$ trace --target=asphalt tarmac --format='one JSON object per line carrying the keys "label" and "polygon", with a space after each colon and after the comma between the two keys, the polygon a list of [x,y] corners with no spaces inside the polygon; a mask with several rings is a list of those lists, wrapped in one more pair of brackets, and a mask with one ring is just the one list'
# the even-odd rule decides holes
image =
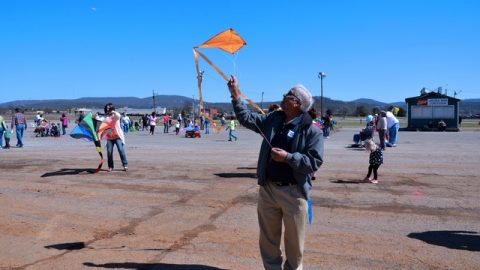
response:
{"label": "asphalt tarmac", "polygon": [[[192,139],[171,133],[165,135],[159,127],[157,134],[151,137],[146,131],[127,134],[126,150],[130,170],[124,172],[115,149],[115,170],[107,173],[105,164],[103,170],[95,174],[90,172],[98,165],[98,156],[92,143],[64,136],[59,138],[35,138],[31,130],[27,131],[23,148],[0,149],[0,269],[179,269],[186,270],[245,269],[263,269],[258,248],[258,228],[256,208],[257,192],[255,169],[261,137],[253,132],[240,128],[237,133],[239,141],[229,142],[225,131]],[[312,193],[314,220],[308,227],[305,248],[305,269],[480,269],[480,131],[447,132],[400,132],[398,146],[385,151],[385,164],[379,168],[379,184],[361,183],[368,166],[368,153],[361,149],[349,148],[357,128],[344,128],[325,139],[325,162],[317,174]],[[14,135],[11,144],[17,144]]]}

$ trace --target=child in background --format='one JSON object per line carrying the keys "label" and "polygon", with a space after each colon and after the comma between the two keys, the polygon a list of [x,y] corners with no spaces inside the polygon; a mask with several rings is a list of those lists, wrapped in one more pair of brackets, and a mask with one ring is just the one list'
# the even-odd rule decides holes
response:
{"label": "child in background", "polygon": [[[10,143],[9,145],[11,135],[11,131],[9,130],[8,126],[4,120],[4,119],[1,115],[0,118],[0,148],[9,149],[10,147]],[[5,145],[6,146],[2,147],[3,142],[2,137],[5,138]]]}
{"label": "child in background", "polygon": [[[374,141],[372,140],[367,140],[365,143],[365,147],[367,151],[370,151],[369,164],[368,172],[367,176],[363,179],[364,182],[368,182],[376,184],[378,183],[377,175],[377,171],[379,167],[383,164],[383,153],[380,147],[376,145]],[[373,178],[372,180],[371,176],[373,170]]]}
{"label": "child in background", "polygon": [[5,144],[4,149],[10,149],[10,141],[11,135],[11,131],[7,126],[4,132],[4,134]]}
{"label": "child in background", "polygon": [[178,120],[175,125],[175,131],[176,135],[178,135],[180,130],[180,123]]}

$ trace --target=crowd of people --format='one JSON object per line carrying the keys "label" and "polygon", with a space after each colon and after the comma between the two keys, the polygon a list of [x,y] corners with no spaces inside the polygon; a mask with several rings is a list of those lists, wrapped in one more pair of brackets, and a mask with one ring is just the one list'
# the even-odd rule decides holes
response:
{"label": "crowd of people", "polygon": [[[19,108],[15,108],[10,127],[7,124],[3,116],[0,116],[0,148],[8,149],[10,146],[9,142],[12,134],[16,134],[17,142],[16,147],[20,148],[24,146],[23,140],[24,134],[28,127],[28,124],[25,115]],[[67,135],[67,130],[70,124],[70,120],[64,112],[57,121],[44,117],[44,113],[39,111],[33,118],[32,126],[35,137],[59,137],[63,135]],[[125,113],[120,114],[119,119],[119,124],[120,128],[124,134],[134,131],[149,130],[153,136],[157,120],[155,111],[150,115],[145,115],[144,117],[140,117],[139,122],[132,122],[131,118]],[[77,119],[75,123],[80,123],[85,115],[85,111],[80,111]],[[172,125],[171,119],[165,129],[168,133],[168,127]],[[2,143],[5,139],[5,145]]]}
{"label": "crowd of people", "polygon": [[365,128],[361,130],[358,134],[354,134],[353,139],[355,146],[364,146],[361,144],[367,140],[373,140],[376,131],[378,133],[380,149],[384,150],[388,147],[396,147],[397,145],[399,126],[399,121],[394,114],[390,111],[380,111],[374,115],[367,115],[365,120],[366,124]]}

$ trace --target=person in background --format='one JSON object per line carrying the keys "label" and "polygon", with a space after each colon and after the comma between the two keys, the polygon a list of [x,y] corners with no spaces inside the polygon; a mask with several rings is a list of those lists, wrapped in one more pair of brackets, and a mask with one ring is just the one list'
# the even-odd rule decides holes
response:
{"label": "person in background", "polygon": [[203,130],[204,128],[205,116],[203,115],[201,115],[200,120],[200,129]]}
{"label": "person in background", "polygon": [[3,116],[0,115],[0,149],[4,148],[3,147],[3,142],[4,132],[7,130],[5,121],[4,120]]}
{"label": "person in background", "polygon": [[[257,166],[258,185],[260,185],[257,209],[260,232],[259,242],[261,255],[265,269],[302,269],[305,237],[305,227],[307,222],[311,217],[309,213],[311,202],[309,194],[312,186],[311,181],[312,176],[319,168],[323,161],[323,136],[319,128],[312,124],[312,118],[307,113],[314,102],[311,93],[301,85],[294,86],[284,95],[281,105],[282,110],[277,110],[264,115],[250,111],[245,103],[241,101],[237,79],[232,75],[227,84],[231,94],[233,107],[239,122],[247,128],[260,134],[264,137],[260,150]],[[283,261],[281,249],[282,224],[284,228],[284,239],[286,260],[282,268]]]}
{"label": "person in background", "polygon": [[36,114],[34,118],[34,122],[36,125],[40,125],[41,121],[42,123],[43,117],[41,112],[37,112],[37,116]]}
{"label": "person in background", "polygon": [[318,117],[318,116],[315,108],[312,107],[308,112],[308,113],[312,119],[312,124],[319,128],[320,129],[322,129],[322,127],[320,123],[320,120],[316,118]]}
{"label": "person in background", "polygon": [[121,115],[120,124],[122,129],[125,134],[129,132],[130,124],[130,119],[128,115],[124,112]]}
{"label": "person in background", "polygon": [[209,134],[210,132],[209,133],[210,127],[210,122],[211,124],[209,117],[207,117],[209,116],[205,117],[204,123],[205,129],[205,134]]}
{"label": "person in background", "polygon": [[142,131],[147,130],[148,130],[149,126],[149,118],[147,114],[146,114],[141,118],[142,120]]}
{"label": "person in background", "polygon": [[399,120],[395,117],[393,113],[387,110],[386,115],[388,134],[388,142],[386,145],[389,147],[396,147],[397,145],[397,137],[399,129]]}
{"label": "person in background", "polygon": [[68,127],[69,121],[68,117],[64,114],[62,114],[62,116],[60,118],[61,125],[62,131],[62,135],[66,135],[66,128]]}
{"label": "person in background", "polygon": [[447,126],[444,120],[443,119],[439,121],[438,124],[438,130],[441,131],[445,131]]}
{"label": "person in background", "polygon": [[156,116],[156,112],[152,112],[152,114],[148,116],[149,128],[149,134],[154,135],[154,133],[156,125],[157,118]]}
{"label": "person in background", "polygon": [[232,118],[229,123],[226,129],[227,130],[229,130],[229,137],[228,141],[232,141],[232,138],[234,138],[236,142],[238,138],[237,137],[235,134],[235,130],[236,126],[235,122]]}
{"label": "person in background", "polygon": [[170,115],[166,114],[165,113],[163,117],[164,133],[169,133],[170,119]]}
{"label": "person in background", "polygon": [[[383,163],[383,153],[380,147],[372,140],[367,140],[365,143],[365,149],[370,152],[369,159],[369,164],[367,176],[363,179],[364,182],[368,182],[376,184],[378,183],[378,177],[377,173],[378,169]],[[371,178],[371,175],[373,171],[373,178]]]}
{"label": "person in background", "polygon": [[10,142],[11,134],[11,130],[9,130],[7,125],[5,125],[5,129],[7,130],[4,131],[5,145],[3,148],[6,149],[10,149]]}
{"label": "person in background", "polygon": [[[11,132],[7,125],[2,116],[0,116],[0,149],[9,149],[10,147],[10,142]],[[5,140],[5,146],[3,146],[2,138],[6,139]]]}
{"label": "person in background", "polygon": [[[114,145],[116,145],[120,156],[124,171],[127,171],[128,167],[128,162],[124,148],[125,142],[125,136],[122,128],[120,124],[121,114],[115,111],[115,106],[111,103],[107,103],[104,108],[105,117],[101,117],[97,116],[96,120],[106,123],[109,130],[106,132],[104,132],[104,137],[107,141],[107,151],[108,171],[110,172],[114,169],[113,150]],[[101,130],[98,132],[102,132]]]}
{"label": "person in background", "polygon": [[23,135],[25,130],[27,130],[27,122],[25,116],[20,110],[19,108],[15,108],[15,112],[12,117],[11,126],[11,128],[13,131],[15,126],[15,130],[17,138],[17,142],[16,146],[20,148],[24,146],[23,143]]}
{"label": "person in background", "polygon": [[386,138],[387,129],[387,125],[386,112],[382,110],[378,116],[378,120],[376,124],[376,129],[378,133],[380,144],[380,146],[381,150],[385,150],[386,146],[385,138]]}
{"label": "person in background", "polygon": [[175,131],[176,135],[178,135],[180,131],[180,125],[181,121],[177,121],[175,125]]}
{"label": "person in background", "polygon": [[181,126],[182,122],[182,116],[180,112],[177,117],[177,121]]}
{"label": "person in background", "polygon": [[322,123],[323,121],[322,127],[323,125],[323,135],[325,138],[329,138],[330,131],[331,119],[331,111],[329,110],[327,110],[325,116],[322,117]]}
{"label": "person in background", "polygon": [[225,126],[226,122],[225,116],[223,115],[222,114],[221,121],[221,125],[222,127]]}

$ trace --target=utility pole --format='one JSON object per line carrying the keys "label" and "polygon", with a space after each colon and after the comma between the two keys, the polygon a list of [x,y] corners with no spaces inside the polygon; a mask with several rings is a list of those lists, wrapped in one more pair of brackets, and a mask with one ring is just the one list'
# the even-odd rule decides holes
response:
{"label": "utility pole", "polygon": [[327,75],[323,72],[319,72],[318,77],[320,78],[321,84],[321,91],[320,108],[320,116],[322,119],[323,115],[323,78],[327,77],[325,76]]}
{"label": "utility pole", "polygon": [[152,93],[153,107],[153,111],[156,112],[156,107],[157,109],[155,99],[156,98],[156,94],[153,88]]}
{"label": "utility pole", "polygon": [[261,101],[261,108],[263,112],[263,101],[264,93],[262,90]]}

